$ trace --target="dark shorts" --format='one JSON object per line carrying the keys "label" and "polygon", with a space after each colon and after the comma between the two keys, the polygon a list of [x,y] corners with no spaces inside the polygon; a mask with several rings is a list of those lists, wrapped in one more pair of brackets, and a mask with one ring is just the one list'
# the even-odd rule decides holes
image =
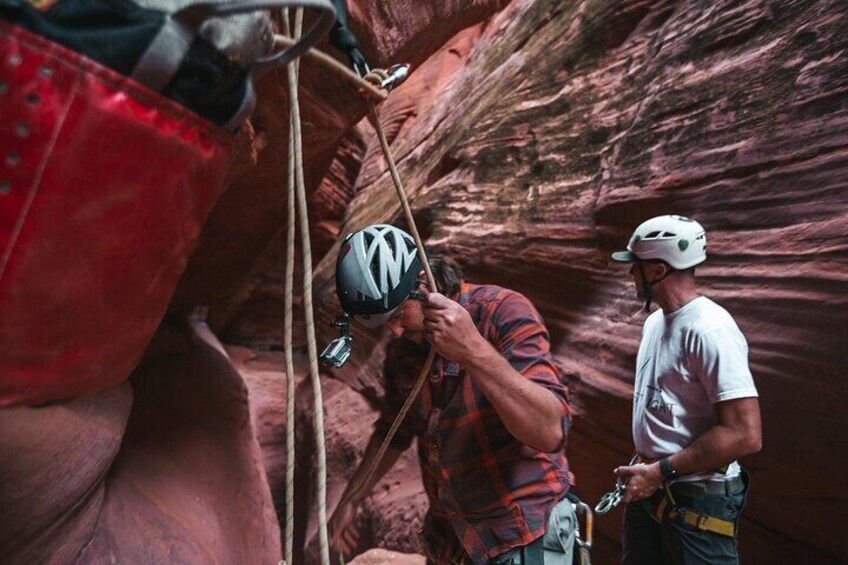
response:
{"label": "dark shorts", "polygon": [[[735,565],[739,563],[738,550],[738,538],[700,530],[678,518],[666,518],[658,523],[654,513],[665,495],[664,491],[658,491],[653,497],[628,504],[625,509],[624,526],[623,565]],[[746,499],[748,479],[746,473],[742,471],[742,482],[725,494],[686,495],[677,493],[673,485],[672,489],[677,506],[700,514],[728,521],[737,525]]]}

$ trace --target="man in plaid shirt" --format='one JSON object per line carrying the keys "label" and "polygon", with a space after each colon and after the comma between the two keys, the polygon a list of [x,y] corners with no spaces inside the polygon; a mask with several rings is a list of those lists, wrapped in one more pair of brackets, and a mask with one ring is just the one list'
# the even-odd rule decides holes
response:
{"label": "man in plaid shirt", "polygon": [[[497,286],[464,284],[454,263],[434,258],[430,263],[439,287],[447,294],[432,293],[420,285],[421,300],[405,300],[385,322],[394,335],[403,337],[390,343],[385,362],[386,404],[361,464],[343,496],[350,501],[336,509],[330,524],[335,549],[352,549],[351,539],[343,534],[352,521],[356,507],[417,437],[422,476],[430,507],[425,520],[424,545],[429,563],[482,563],[571,564],[576,519],[570,503],[564,497],[573,483],[564,451],[569,419],[567,391],[549,352],[549,335],[538,313],[525,296]],[[360,484],[388,430],[409,393],[431,345],[439,354],[430,378],[368,484]]]}

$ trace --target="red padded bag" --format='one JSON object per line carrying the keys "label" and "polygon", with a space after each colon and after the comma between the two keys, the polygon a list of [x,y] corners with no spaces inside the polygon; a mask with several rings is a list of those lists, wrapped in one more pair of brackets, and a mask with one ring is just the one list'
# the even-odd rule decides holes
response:
{"label": "red padded bag", "polygon": [[0,21],[0,284],[0,406],[35,404],[88,392],[123,381],[133,369],[161,319],[206,218],[221,191],[228,162],[230,134],[171,101],[67,49]]}
{"label": "red padded bag", "polygon": [[[4,1],[5,16],[21,19],[25,26],[0,19],[0,395],[0,407],[36,404],[73,396],[123,382],[135,366],[161,320],[206,219],[221,191],[229,159],[231,132],[250,115],[254,99],[253,81],[263,72],[292,60],[318,41],[332,26],[335,15],[329,0],[213,0],[148,2],[175,10],[155,14],[118,2],[95,6],[69,2],[43,19],[19,0]],[[217,41],[255,41],[241,24],[210,20],[289,6],[308,7],[320,13],[300,40],[283,51],[243,62],[241,101],[221,121],[223,129],[174,101],[193,102],[212,112],[209,100],[226,100],[210,92],[209,71],[221,63],[205,40],[196,41],[208,22],[209,36]],[[159,26],[126,77],[46,38],[52,36],[110,55],[121,49],[103,49],[107,37],[135,37],[134,30],[147,29],[152,20]],[[96,25],[73,13],[90,8],[104,19]],[[91,28],[102,29],[103,36],[88,44]],[[60,25],[82,25],[83,36]],[[253,52],[238,42],[236,52]],[[116,15],[100,14],[118,8]],[[56,2],[46,2],[47,13]]]}

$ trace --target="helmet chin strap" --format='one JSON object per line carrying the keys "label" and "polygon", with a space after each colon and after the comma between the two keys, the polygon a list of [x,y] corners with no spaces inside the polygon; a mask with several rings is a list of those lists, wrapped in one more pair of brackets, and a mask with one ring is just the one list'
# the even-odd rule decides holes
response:
{"label": "helmet chin strap", "polygon": [[661,277],[654,281],[650,281],[646,278],[643,266],[643,261],[638,259],[636,260],[643,283],[643,293],[645,300],[645,312],[649,312],[652,301],[652,290],[654,286],[672,274],[676,270],[667,265],[667,272]]}

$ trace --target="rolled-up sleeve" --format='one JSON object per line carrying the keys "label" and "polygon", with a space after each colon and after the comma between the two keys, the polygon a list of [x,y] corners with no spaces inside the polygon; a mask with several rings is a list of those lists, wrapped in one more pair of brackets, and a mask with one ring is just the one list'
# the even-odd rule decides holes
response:
{"label": "rolled-up sleeve", "polygon": [[552,392],[560,402],[562,409],[562,421],[563,442],[557,449],[562,449],[566,442],[571,420],[568,389],[562,377],[562,372],[555,363],[550,352],[550,338],[541,316],[530,301],[520,293],[510,292],[498,305],[493,314],[492,343],[516,371],[539,385]]}

